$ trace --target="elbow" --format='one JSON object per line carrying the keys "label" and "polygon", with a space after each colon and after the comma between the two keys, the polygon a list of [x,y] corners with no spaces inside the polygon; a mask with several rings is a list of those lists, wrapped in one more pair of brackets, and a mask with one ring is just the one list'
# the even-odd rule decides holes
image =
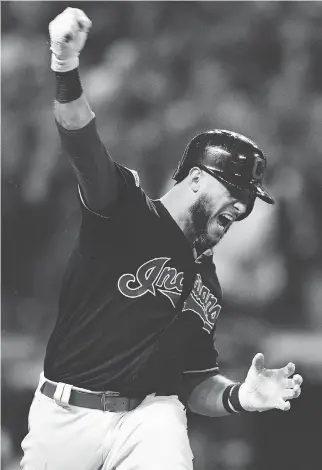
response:
{"label": "elbow", "polygon": [[61,126],[67,130],[78,130],[88,125],[89,123],[95,116],[94,112],[90,108],[88,104],[80,97],[79,99],[69,103],[60,103],[55,100],[54,110],[54,114],[57,121]]}
{"label": "elbow", "polygon": [[211,408],[208,403],[208,395],[207,393],[203,393],[203,390],[197,388],[192,391],[189,396],[187,400],[187,405],[190,411],[196,414],[207,416],[211,416]]}
{"label": "elbow", "polygon": [[226,412],[223,408],[222,403],[222,394],[227,385],[230,381],[219,375],[215,375],[206,379],[194,388],[189,395],[187,401],[187,405],[192,412],[198,414],[210,417],[217,417],[226,414]]}

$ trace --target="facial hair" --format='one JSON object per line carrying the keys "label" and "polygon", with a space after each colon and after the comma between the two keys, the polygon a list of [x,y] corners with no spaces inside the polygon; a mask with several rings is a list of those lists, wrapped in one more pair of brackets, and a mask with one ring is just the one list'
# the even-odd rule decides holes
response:
{"label": "facial hair", "polygon": [[207,233],[207,229],[209,217],[205,209],[205,196],[200,196],[190,208],[190,218],[192,227],[192,231],[194,235],[194,246],[198,254],[198,255],[211,248]]}
{"label": "facial hair", "polygon": [[219,243],[219,242],[227,232],[230,227],[223,231],[219,239],[217,239],[215,243],[210,237],[208,231],[208,226],[210,217],[205,208],[207,207],[207,199],[204,195],[199,198],[195,202],[190,209],[190,218],[192,227],[192,231],[194,234],[194,247],[198,255],[202,254],[207,250],[212,248]]}

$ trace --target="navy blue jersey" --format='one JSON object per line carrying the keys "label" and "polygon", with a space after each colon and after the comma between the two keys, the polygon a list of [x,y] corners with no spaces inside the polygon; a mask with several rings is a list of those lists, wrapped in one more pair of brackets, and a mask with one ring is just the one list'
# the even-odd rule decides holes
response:
{"label": "navy blue jersey", "polygon": [[[181,230],[161,202],[151,200],[140,187],[138,174],[116,163],[121,189],[120,197],[112,212],[107,215],[96,213],[87,208],[80,191],[82,218],[79,234],[63,280],[57,321],[47,347],[44,372],[48,379],[96,391],[114,390],[128,396],[155,392],[167,394],[177,394],[184,375],[201,375],[214,373],[218,370],[216,350],[214,344],[215,325],[221,308],[221,290],[211,258],[206,256],[201,262],[195,262],[192,248]],[[86,133],[95,137],[93,120],[87,127]],[[186,299],[184,303],[182,297],[183,289]]]}

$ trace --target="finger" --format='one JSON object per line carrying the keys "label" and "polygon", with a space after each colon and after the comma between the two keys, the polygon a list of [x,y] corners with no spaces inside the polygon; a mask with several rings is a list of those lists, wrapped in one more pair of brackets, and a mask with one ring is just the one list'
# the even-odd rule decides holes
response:
{"label": "finger", "polygon": [[[75,21],[75,9],[70,7],[68,7],[55,19],[58,20],[59,17],[59,22],[57,21],[57,25],[59,25],[59,29],[62,35],[62,36],[66,42],[73,40],[73,39],[77,33],[79,28],[78,27],[77,21]],[[64,32],[65,29],[65,34]]]}
{"label": "finger", "polygon": [[294,393],[295,393],[293,389],[288,389],[283,392],[283,400],[288,400],[293,398],[294,397]]}
{"label": "finger", "polygon": [[301,383],[302,385],[303,379],[300,375],[295,375],[293,378],[289,379],[286,380],[286,387],[289,388],[293,388],[297,386],[298,384],[300,387]]}
{"label": "finger", "polygon": [[69,20],[71,31],[72,34],[66,34],[65,38],[67,42],[72,39],[74,34],[75,34],[79,31],[88,32],[92,24],[91,20],[88,18],[82,10],[75,8],[68,7],[62,14],[64,18],[68,18]]}
{"label": "finger", "polygon": [[75,9],[76,13],[76,16],[79,27],[82,31],[88,32],[92,25],[92,22],[86,15],[83,11],[79,9]]}
{"label": "finger", "polygon": [[257,353],[254,357],[252,361],[252,365],[254,366],[257,371],[262,371],[264,367],[264,355],[261,353]]}
{"label": "finger", "polygon": [[299,385],[301,385],[303,382],[303,377],[301,375],[297,374],[293,377],[294,384]]}
{"label": "finger", "polygon": [[78,29],[76,24],[73,21],[69,26],[69,31],[64,35],[64,39],[68,42],[74,39],[76,34],[77,34]]}
{"label": "finger", "polygon": [[300,396],[301,392],[301,388],[298,384],[293,390],[294,394],[293,398],[298,398]]}
{"label": "finger", "polygon": [[299,397],[301,393],[301,390],[300,386],[297,386],[293,389],[288,389],[284,391],[283,395],[283,399],[285,400],[297,398]]}
{"label": "finger", "polygon": [[284,411],[288,411],[290,409],[290,405],[291,406],[289,401],[285,401],[282,399],[280,399],[277,401],[276,408],[281,410]]}
{"label": "finger", "polygon": [[295,370],[295,366],[294,363],[288,363],[285,367],[281,369],[282,373],[285,377],[288,377],[293,374]]}
{"label": "finger", "polygon": [[81,31],[88,32],[92,25],[92,22],[86,17],[83,19],[78,19],[77,22],[78,26]]}

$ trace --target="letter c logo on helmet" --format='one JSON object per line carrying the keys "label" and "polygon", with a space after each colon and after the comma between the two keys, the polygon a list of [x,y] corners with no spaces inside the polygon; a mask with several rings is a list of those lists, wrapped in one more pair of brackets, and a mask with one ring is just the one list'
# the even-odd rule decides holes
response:
{"label": "letter c logo on helmet", "polygon": [[261,181],[263,177],[265,170],[265,165],[263,161],[259,156],[255,155],[254,156],[254,163],[252,171],[252,175],[255,181]]}

